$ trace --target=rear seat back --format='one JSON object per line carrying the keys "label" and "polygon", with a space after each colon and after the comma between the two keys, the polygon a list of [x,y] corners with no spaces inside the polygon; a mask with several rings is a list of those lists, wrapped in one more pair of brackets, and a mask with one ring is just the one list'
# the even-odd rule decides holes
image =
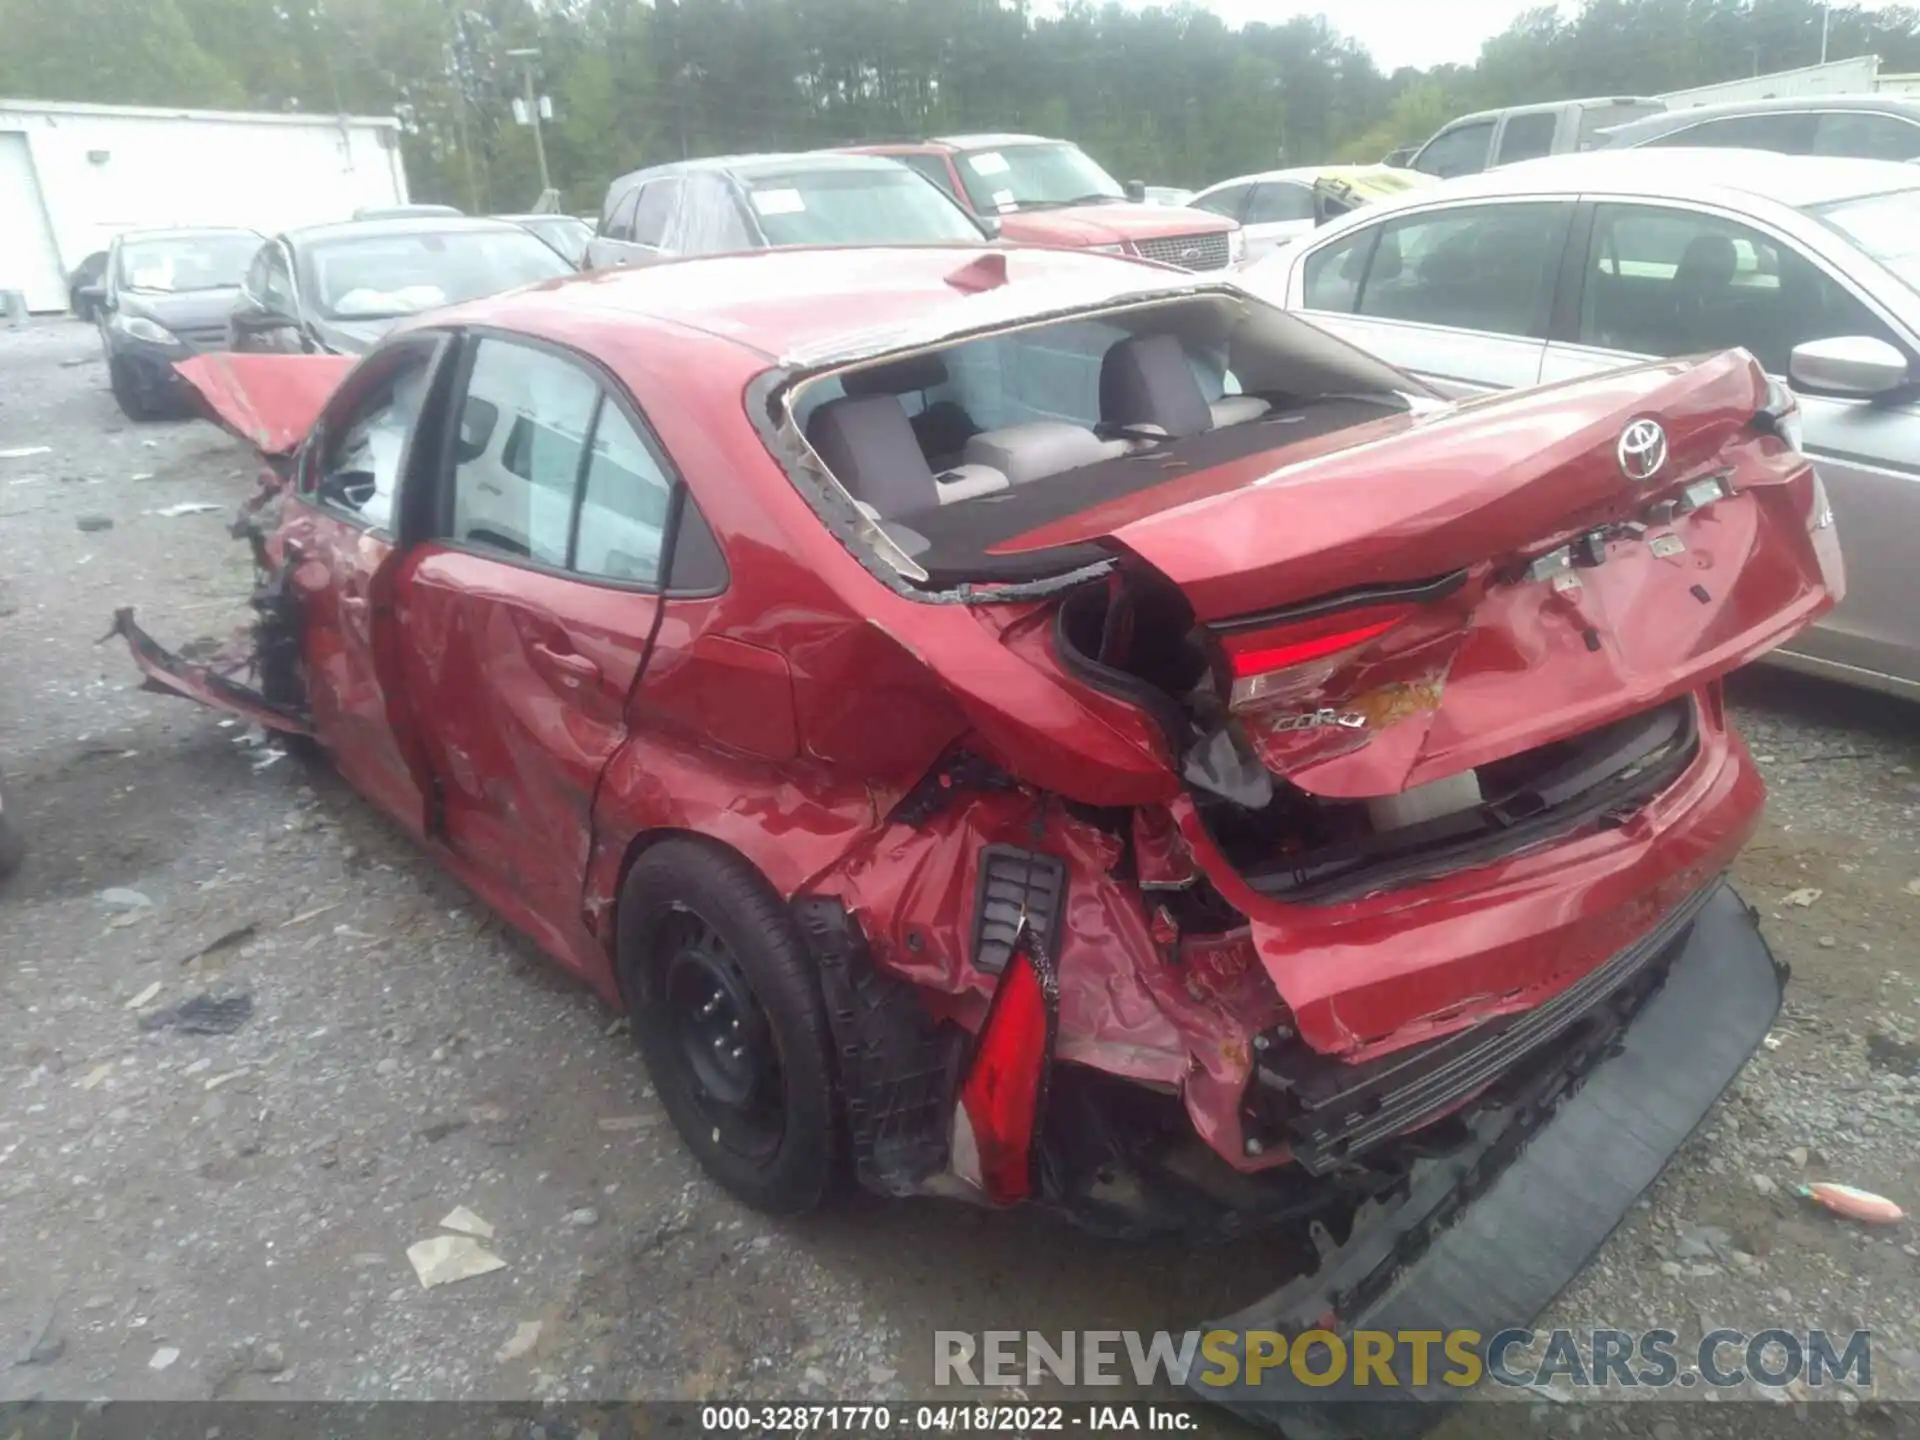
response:
{"label": "rear seat back", "polygon": [[937,483],[898,398],[891,394],[844,396],[821,405],[807,421],[807,438],[815,452],[852,496],[885,519],[896,519],[934,508],[939,502]]}
{"label": "rear seat back", "polygon": [[896,394],[849,395],[824,403],[808,418],[807,439],[822,461],[862,507],[883,520],[895,520],[1006,488],[1009,479],[997,469],[970,463],[936,476]]}

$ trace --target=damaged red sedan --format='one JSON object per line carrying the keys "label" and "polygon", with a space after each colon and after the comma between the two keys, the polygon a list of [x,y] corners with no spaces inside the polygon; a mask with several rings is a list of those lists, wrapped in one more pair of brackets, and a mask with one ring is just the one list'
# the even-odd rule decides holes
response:
{"label": "damaged red sedan", "polygon": [[[1842,589],[1838,547],[1818,478],[1789,443],[1792,398],[1739,351],[1460,404],[1218,278],[1084,253],[917,250],[765,252],[563,280],[422,317],[353,367],[328,357],[202,356],[181,365],[216,413],[270,456],[275,476],[250,521],[262,575],[246,653],[190,665],[118,618],[149,683],[314,739],[353,783],[564,965],[624,1009],[682,1139],[727,1189],[774,1212],[818,1206],[844,1170],[873,1190],[1038,1201],[1112,1234],[1221,1233],[1278,1220],[1313,1220],[1323,1265],[1227,1325],[1497,1329],[1530,1321],[1608,1233],[1756,1047],[1778,1009],[1782,973],[1722,877],[1761,812],[1761,780],[1725,715],[1718,680],[1827,612]],[[1252,1413],[1294,1398],[1276,1373],[1209,1393]]]}

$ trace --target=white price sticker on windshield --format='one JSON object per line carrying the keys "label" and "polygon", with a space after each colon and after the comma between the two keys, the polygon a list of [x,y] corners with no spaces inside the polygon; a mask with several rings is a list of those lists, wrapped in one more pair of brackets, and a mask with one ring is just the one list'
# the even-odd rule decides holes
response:
{"label": "white price sticker on windshield", "polygon": [[981,152],[968,157],[967,163],[976,174],[983,176],[989,176],[1007,173],[1010,167],[1003,155],[997,152]]}
{"label": "white price sticker on windshield", "polygon": [[805,212],[806,207],[801,192],[793,188],[758,190],[751,192],[751,200],[757,213],[763,216],[778,216]]}
{"label": "white price sticker on windshield", "polygon": [[997,209],[1010,210],[1017,208],[1014,193],[1010,190],[999,190],[992,193],[992,202]]}

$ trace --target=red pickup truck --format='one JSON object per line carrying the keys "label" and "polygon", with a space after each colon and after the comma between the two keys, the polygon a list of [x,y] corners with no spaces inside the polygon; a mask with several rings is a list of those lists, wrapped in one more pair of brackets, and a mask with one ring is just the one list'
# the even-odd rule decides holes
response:
{"label": "red pickup truck", "polygon": [[1145,204],[1071,142],[1019,134],[977,134],[904,142],[844,147],[851,152],[890,156],[921,172],[979,218],[995,224],[1007,240],[1136,255],[1198,272],[1236,266],[1242,256],[1241,226],[1226,217],[1191,208]]}

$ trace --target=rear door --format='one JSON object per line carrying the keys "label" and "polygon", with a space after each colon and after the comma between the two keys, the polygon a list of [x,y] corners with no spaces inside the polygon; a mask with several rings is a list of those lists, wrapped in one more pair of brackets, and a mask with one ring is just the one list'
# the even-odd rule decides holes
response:
{"label": "rear door", "polygon": [[1523,112],[1506,116],[1501,125],[1492,163],[1497,166],[1549,155],[1556,150],[1556,137],[1562,123],[1563,110]]}
{"label": "rear door", "polygon": [[594,950],[581,918],[582,888],[592,836],[592,798],[601,771],[627,734],[625,709],[659,629],[664,556],[677,487],[641,416],[609,378],[576,354],[518,337],[483,332],[469,341],[456,389],[458,422],[437,465],[430,503],[409,517],[423,532],[399,574],[399,635],[409,700],[425,721],[424,743],[444,808],[446,841],[470,878],[502,911],[562,956],[584,957]]}
{"label": "rear door", "polygon": [[1246,259],[1251,261],[1271,252],[1314,229],[1313,191],[1307,184],[1289,180],[1263,181],[1253,186],[1241,217],[1245,237]]}
{"label": "rear door", "polygon": [[1289,305],[1310,312],[1318,323],[1455,396],[1537,383],[1557,279],[1573,209],[1572,200],[1518,199],[1397,211],[1373,223],[1342,230],[1305,254],[1289,279]]}
{"label": "rear door", "polygon": [[[1792,347],[1816,339],[1865,334],[1892,343],[1920,368],[1920,352],[1913,339],[1817,258],[1784,234],[1706,207],[1604,201],[1594,205],[1577,291],[1566,312],[1567,338],[1549,344],[1540,379],[1550,381],[1590,374],[1651,357],[1691,355],[1737,346],[1750,351],[1772,375],[1785,379]],[[1793,640],[1787,652],[1823,663],[1920,682],[1920,624],[1913,619],[1910,539],[1920,518],[1920,406],[1801,394],[1805,452],[1815,459],[1833,508],[1847,563],[1848,595],[1819,625]]]}

